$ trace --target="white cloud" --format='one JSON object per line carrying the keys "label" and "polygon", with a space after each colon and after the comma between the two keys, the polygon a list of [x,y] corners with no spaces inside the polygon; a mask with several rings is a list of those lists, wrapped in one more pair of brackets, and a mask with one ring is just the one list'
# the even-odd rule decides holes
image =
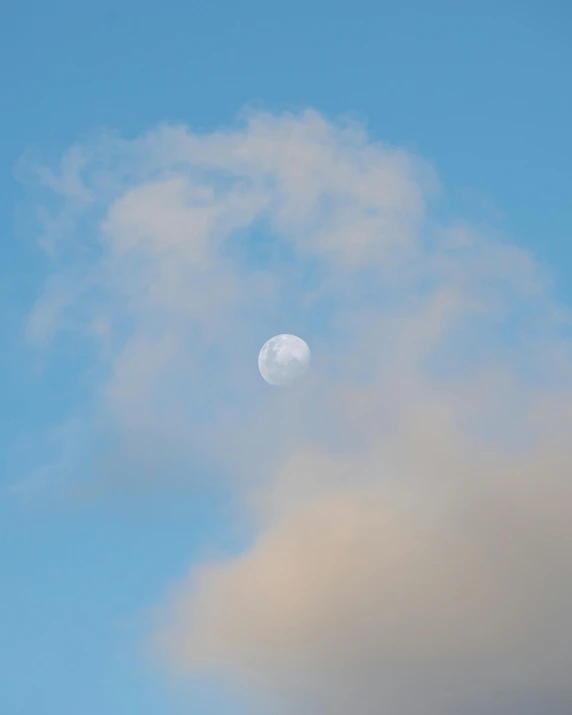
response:
{"label": "white cloud", "polygon": [[[570,504],[570,344],[558,334],[562,313],[550,300],[546,276],[527,252],[456,220],[438,226],[428,208],[439,187],[430,167],[409,153],[371,142],[359,126],[329,122],[314,111],[294,115],[253,114],[238,128],[204,134],[166,125],[131,143],[110,138],[84,151],[73,181],[49,181],[50,187],[77,202],[78,192],[90,196],[86,235],[98,245],[92,261],[82,264],[89,293],[69,295],[49,288],[31,316],[31,334],[46,340],[61,321],[86,325],[103,375],[94,398],[94,419],[124,447],[132,471],[152,457],[161,474],[202,461],[223,467],[233,480],[234,494],[259,535],[243,554],[195,569],[168,610],[170,621],[159,637],[176,664],[189,674],[205,668],[244,679],[268,705],[289,713],[371,713],[440,715],[503,711],[526,697],[546,698],[554,692],[572,706],[567,674],[572,666],[569,556],[572,546],[566,511]],[[314,372],[300,391],[267,392],[255,373],[257,349],[271,333],[300,331],[314,349]]]}
{"label": "white cloud", "polygon": [[[565,433],[571,429],[570,418],[560,422],[560,432],[514,449],[473,439],[465,426],[466,412],[445,396],[430,401],[426,398],[407,406],[398,425],[388,430],[381,420],[368,428],[371,411],[361,413],[368,443],[352,460],[308,452],[292,456],[254,501],[261,526],[260,536],[246,553],[195,569],[168,608],[170,625],[161,629],[161,640],[176,665],[189,672],[206,670],[244,678],[258,695],[283,706],[286,712],[318,713],[383,712],[413,715],[489,711],[531,698],[548,703],[556,692],[565,704],[572,702],[569,674],[572,663],[570,628],[572,530],[570,524],[572,454]],[[378,388],[368,401],[384,414],[388,392]],[[492,404],[482,405],[481,419],[486,419]],[[356,419],[356,411],[345,416],[349,423]],[[509,400],[513,391],[501,382]]]}

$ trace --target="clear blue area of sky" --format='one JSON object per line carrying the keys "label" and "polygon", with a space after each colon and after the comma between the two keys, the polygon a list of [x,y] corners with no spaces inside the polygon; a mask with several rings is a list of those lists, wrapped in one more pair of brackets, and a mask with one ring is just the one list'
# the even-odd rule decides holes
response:
{"label": "clear blue area of sky", "polygon": [[[570,298],[572,210],[571,193],[572,137],[572,4],[566,0],[270,0],[103,0],[93,3],[64,0],[3,0],[0,9],[0,233],[3,256],[0,264],[1,478],[4,486],[15,480],[34,436],[66,413],[77,397],[69,387],[65,364],[46,382],[36,368],[38,360],[22,342],[21,325],[42,284],[46,263],[26,229],[25,190],[13,176],[18,158],[30,147],[52,157],[94,129],[108,127],[130,137],[161,121],[182,121],[204,130],[231,123],[243,105],[258,102],[273,110],[312,106],[329,115],[351,112],[366,119],[373,137],[410,147],[430,160],[465,215],[480,214],[487,201],[502,211],[504,228],[557,271],[559,295]],[[167,692],[136,652],[141,628],[137,615],[160,600],[166,585],[181,576],[201,541],[216,536],[220,517],[193,499],[161,500],[129,507],[123,504],[43,508],[18,506],[12,497],[0,491],[0,712],[15,715],[158,715],[178,711],[176,695]],[[231,715],[232,706],[197,688],[191,695],[193,715]]]}

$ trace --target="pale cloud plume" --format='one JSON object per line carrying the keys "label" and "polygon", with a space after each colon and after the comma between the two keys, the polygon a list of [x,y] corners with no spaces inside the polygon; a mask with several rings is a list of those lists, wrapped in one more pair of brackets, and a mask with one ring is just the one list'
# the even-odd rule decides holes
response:
{"label": "pale cloud plume", "polygon": [[[97,249],[95,259],[85,266],[83,298],[48,289],[31,318],[31,333],[46,341],[59,322],[84,324],[102,369],[92,411],[133,457],[132,468],[152,452],[158,464],[214,463],[229,477],[237,505],[250,520],[256,536],[243,553],[197,567],[163,608],[166,622],[157,637],[163,654],[184,674],[204,672],[242,681],[271,711],[308,714],[469,715],[479,712],[527,712],[520,704],[535,700],[559,715],[572,707],[568,674],[572,666],[572,575],[571,482],[570,344],[559,332],[567,312],[550,301],[548,277],[526,251],[453,218],[437,224],[429,209],[441,190],[429,165],[406,152],[373,142],[356,123],[334,123],[311,110],[295,115],[250,114],[240,126],[201,135],[181,126],[164,126],[133,142],[109,138],[79,154],[90,161],[65,160],[61,176],[72,166],[74,180],[48,182],[56,192],[90,198],[85,220]],[[314,349],[314,370],[300,390],[269,392],[255,373],[256,350],[272,333],[301,332]]]}
{"label": "pale cloud plume", "polygon": [[[462,423],[467,413],[444,398],[429,400],[405,407],[398,426],[385,430],[382,423],[370,430],[371,442],[351,460],[308,451],[292,456],[275,474],[273,483],[249,500],[262,531],[253,546],[241,555],[195,569],[168,606],[172,625],[163,628],[160,640],[179,669],[216,671],[228,677],[239,675],[261,696],[280,706],[277,711],[312,713],[389,712],[412,714],[464,713],[508,707],[534,699],[548,706],[556,694],[565,707],[572,699],[568,676],[572,662],[570,622],[572,530],[569,525],[572,458],[565,432],[572,427],[568,418],[555,435],[513,448],[471,438]],[[382,411],[389,394],[381,389],[369,400]]]}

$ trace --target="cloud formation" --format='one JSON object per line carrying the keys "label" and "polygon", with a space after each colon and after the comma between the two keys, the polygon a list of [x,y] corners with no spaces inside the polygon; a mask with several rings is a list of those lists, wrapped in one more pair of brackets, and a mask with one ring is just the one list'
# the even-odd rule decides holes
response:
{"label": "cloud formation", "polygon": [[[524,250],[453,217],[438,222],[431,211],[440,191],[433,170],[417,156],[374,142],[354,123],[332,123],[312,110],[296,115],[251,114],[240,127],[200,135],[182,126],[165,126],[131,142],[108,137],[67,157],[46,183],[64,197],[66,216],[75,204],[90,260],[73,264],[74,291],[57,289],[70,284],[69,269],[53,280],[31,317],[30,332],[44,343],[59,328],[81,325],[96,354],[101,377],[94,398],[92,427],[113,435],[117,451],[105,464],[125,459],[139,478],[143,464],[163,477],[171,470],[189,478],[189,464],[216,465],[230,482],[237,504],[250,519],[256,536],[243,553],[197,567],[164,606],[165,623],[157,637],[162,652],[179,671],[240,680],[270,711],[307,714],[469,715],[485,712],[564,714],[572,707],[569,673],[572,667],[572,533],[570,345],[564,334],[566,312],[551,300],[546,274]],[[301,390],[269,392],[255,373],[257,349],[271,334],[294,331],[309,341],[315,357],[313,372]]]}

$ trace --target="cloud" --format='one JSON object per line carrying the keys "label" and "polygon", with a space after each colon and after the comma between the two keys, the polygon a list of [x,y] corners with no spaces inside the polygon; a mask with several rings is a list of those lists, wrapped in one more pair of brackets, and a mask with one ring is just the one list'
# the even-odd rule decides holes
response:
{"label": "cloud", "polygon": [[[321,712],[469,713],[489,710],[539,696],[549,699],[556,693],[570,704],[569,674],[572,650],[568,626],[572,593],[569,563],[572,539],[569,523],[571,455],[564,440],[515,457],[497,456],[463,445],[453,431],[434,429],[435,412],[408,430],[393,450],[380,439],[379,447],[342,468],[336,460],[309,454],[297,458],[280,473],[276,485],[270,489],[272,516],[252,548],[236,557],[196,569],[168,607],[174,623],[160,634],[174,662],[187,671],[206,669],[244,678],[256,692],[275,697],[288,711]],[[322,489],[311,490],[318,479]]]}
{"label": "cloud", "polygon": [[[522,702],[538,702],[543,712],[569,712],[572,701],[568,675],[572,664],[569,507],[572,503],[570,432],[570,344],[565,335],[567,310],[551,301],[549,278],[532,256],[492,231],[484,232],[453,216],[438,222],[431,210],[441,191],[432,169],[417,156],[370,140],[362,128],[308,111],[295,115],[252,114],[239,126],[202,135],[182,126],[163,126],[131,142],[108,137],[76,154],[90,159],[78,165],[66,157],[62,166],[75,166],[73,183],[49,181],[52,190],[91,198],[79,220],[92,257],[81,264],[83,293],[48,289],[32,315],[30,331],[45,342],[62,321],[90,344],[99,379],[93,394],[91,428],[113,436],[115,450],[103,460],[114,480],[127,471],[134,486],[142,476],[198,480],[196,465],[217,468],[231,490],[237,509],[249,518],[255,537],[242,553],[196,567],[163,608],[164,623],[156,636],[163,654],[180,672],[240,680],[271,711],[316,714],[472,715],[477,712],[525,712]],[[299,333],[312,345],[313,371],[301,389],[269,392],[256,374],[256,351],[269,336],[282,332]]]}

